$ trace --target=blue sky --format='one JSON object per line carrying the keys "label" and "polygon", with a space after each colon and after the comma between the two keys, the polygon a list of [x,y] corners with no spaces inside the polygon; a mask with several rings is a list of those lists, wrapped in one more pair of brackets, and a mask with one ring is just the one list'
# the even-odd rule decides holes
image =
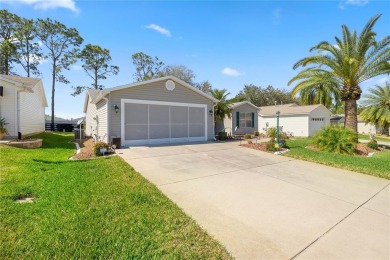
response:
{"label": "blue sky", "polygon": [[[0,7],[25,18],[49,18],[57,20],[69,27],[76,27],[84,40],[84,44],[90,43],[99,45],[110,50],[112,58],[112,64],[120,67],[120,73],[102,82],[106,87],[113,87],[133,82],[134,67],[131,60],[131,54],[141,51],[152,56],[157,56],[167,65],[184,65],[196,72],[196,81],[209,80],[215,88],[227,88],[233,98],[246,84],[265,86],[271,85],[277,88],[291,90],[287,83],[297,72],[292,69],[294,63],[310,54],[309,49],[324,39],[333,43],[335,36],[341,36],[341,25],[345,24],[351,29],[355,29],[359,32],[370,18],[380,12],[382,16],[374,28],[379,39],[390,34],[390,1],[358,0],[324,1],[133,1],[16,0],[1,0]],[[84,94],[73,98],[71,86],[91,85],[91,80],[81,68],[80,62],[64,73],[72,83],[65,85],[57,82],[56,93],[56,116],[68,118],[82,116]],[[48,101],[51,99],[50,62],[43,61],[40,67]],[[381,76],[362,84],[364,93],[371,86],[389,80],[389,76]],[[50,115],[50,106],[45,112]],[[18,72],[23,75],[21,68]]]}

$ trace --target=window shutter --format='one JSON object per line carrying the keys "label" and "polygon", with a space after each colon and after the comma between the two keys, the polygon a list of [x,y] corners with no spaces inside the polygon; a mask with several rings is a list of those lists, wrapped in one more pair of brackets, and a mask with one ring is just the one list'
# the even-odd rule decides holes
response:
{"label": "window shutter", "polygon": [[239,126],[240,120],[239,115],[240,117],[239,111],[236,111],[236,126],[237,128],[241,127]]}
{"label": "window shutter", "polygon": [[252,112],[252,128],[254,128],[254,112]]}

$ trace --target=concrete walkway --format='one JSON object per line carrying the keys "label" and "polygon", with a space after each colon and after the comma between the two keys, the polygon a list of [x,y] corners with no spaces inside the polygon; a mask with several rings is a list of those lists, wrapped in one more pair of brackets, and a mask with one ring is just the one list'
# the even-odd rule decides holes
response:
{"label": "concrete walkway", "polygon": [[178,205],[230,251],[235,258],[244,259],[390,259],[390,181],[334,168],[275,155],[241,147],[236,143],[204,143],[172,146],[140,147],[117,150],[120,156],[160,189],[167,196]]}

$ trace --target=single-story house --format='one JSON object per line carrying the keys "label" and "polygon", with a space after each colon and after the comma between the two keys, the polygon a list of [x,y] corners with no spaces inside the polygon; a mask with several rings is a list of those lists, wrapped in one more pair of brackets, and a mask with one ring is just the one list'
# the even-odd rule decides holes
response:
{"label": "single-story house", "polygon": [[[78,118],[65,119],[60,117],[55,116],[54,119],[54,123],[55,131],[63,131],[65,128],[65,131],[74,131],[72,130],[79,125],[77,123],[81,120],[85,120],[85,118],[84,117]],[[45,127],[46,131],[51,131],[51,115],[45,115]]]}
{"label": "single-story house", "polygon": [[229,134],[248,134],[246,133],[252,134],[256,131],[258,131],[258,116],[259,108],[250,102],[248,101],[239,102],[233,103],[229,105],[232,110],[230,117],[226,116],[223,121],[217,121],[216,126],[216,133],[223,131]]}
{"label": "single-story house", "polygon": [[84,105],[84,113],[86,113],[86,135],[107,142],[111,142],[113,138],[120,138],[121,146],[142,145],[165,143],[188,142],[214,140],[214,115],[213,111],[214,105],[218,100],[197,89],[185,82],[173,76],[159,78],[101,90],[87,90]]}
{"label": "single-story house", "polygon": [[259,116],[258,120],[259,124],[258,128],[261,133],[266,133],[268,128],[277,126],[277,118],[276,114],[279,110],[279,127],[281,131],[291,133],[295,136],[299,136],[306,137],[311,136],[323,127],[330,124],[330,119],[331,113],[323,104],[314,105],[300,106],[296,104],[286,104],[284,105],[276,105],[260,107]]}
{"label": "single-story house", "polygon": [[8,132],[8,136],[14,137],[18,136],[19,131],[23,136],[26,136],[45,131],[45,108],[48,106],[43,85],[41,79],[6,75],[0,75],[0,117],[4,118],[8,124],[5,126]]}

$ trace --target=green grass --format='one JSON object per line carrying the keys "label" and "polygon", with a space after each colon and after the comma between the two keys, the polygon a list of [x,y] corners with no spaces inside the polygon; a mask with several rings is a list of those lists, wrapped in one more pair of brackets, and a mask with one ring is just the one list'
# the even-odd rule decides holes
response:
{"label": "green grass", "polygon": [[[0,259],[72,259],[76,258],[87,259],[97,258],[102,259],[158,259],[162,258],[175,259],[227,259],[231,258],[227,251],[204,231],[189,217],[155,187],[136,172],[126,163],[118,157],[101,158],[92,160],[72,161],[67,160],[74,152],[75,145],[69,142],[73,137],[67,134],[44,134],[38,136],[44,139],[43,147],[39,149],[19,149],[0,145],[0,179]],[[26,196],[32,196],[37,199],[32,203],[18,204],[13,201]]]}
{"label": "green grass", "polygon": [[[390,137],[382,136],[377,136],[377,134],[374,138],[375,140],[380,141],[386,142],[390,143]],[[365,134],[359,134],[359,137],[358,138],[362,140],[370,140],[370,136]]]}
{"label": "green grass", "polygon": [[286,156],[313,162],[344,169],[384,178],[390,179],[390,151],[388,148],[385,152],[375,153],[373,157],[367,157],[336,154],[323,151],[315,151],[305,148],[306,146],[311,145],[311,138],[303,138],[305,139],[288,140],[287,144],[290,150],[288,153],[285,153]]}

